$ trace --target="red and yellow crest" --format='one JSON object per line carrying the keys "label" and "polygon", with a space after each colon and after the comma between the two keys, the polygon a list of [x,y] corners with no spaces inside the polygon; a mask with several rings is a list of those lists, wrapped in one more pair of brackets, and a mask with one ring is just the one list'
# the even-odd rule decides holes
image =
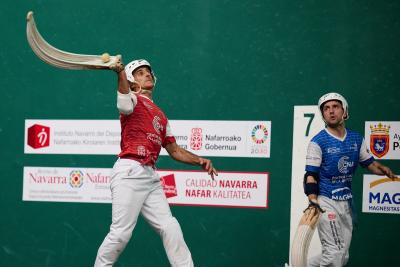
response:
{"label": "red and yellow crest", "polygon": [[386,155],[389,150],[389,146],[390,136],[389,134],[390,130],[390,125],[384,125],[381,123],[377,124],[379,125],[370,125],[371,132],[370,139],[370,149],[373,154],[379,158],[384,157],[382,156]]}

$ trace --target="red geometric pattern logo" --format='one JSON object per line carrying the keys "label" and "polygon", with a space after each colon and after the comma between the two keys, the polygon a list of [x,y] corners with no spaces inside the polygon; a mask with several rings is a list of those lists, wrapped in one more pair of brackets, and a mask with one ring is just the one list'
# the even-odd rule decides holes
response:
{"label": "red geometric pattern logo", "polygon": [[190,142],[190,146],[192,150],[200,150],[202,147],[202,138],[203,140],[202,133],[202,129],[200,128],[192,128]]}
{"label": "red geometric pattern logo", "polygon": [[160,178],[162,187],[167,198],[173,197],[177,196],[177,192],[175,180],[174,174],[168,174],[170,175],[163,176]]}
{"label": "red geometric pattern logo", "polygon": [[82,172],[79,170],[73,170],[72,172],[71,170],[69,182],[71,186],[71,187],[76,188],[80,188],[83,184],[83,180],[84,176]]}
{"label": "red geometric pattern logo", "polygon": [[28,145],[35,149],[37,149],[49,146],[50,142],[50,129],[49,127],[37,124],[35,124],[28,128]]}

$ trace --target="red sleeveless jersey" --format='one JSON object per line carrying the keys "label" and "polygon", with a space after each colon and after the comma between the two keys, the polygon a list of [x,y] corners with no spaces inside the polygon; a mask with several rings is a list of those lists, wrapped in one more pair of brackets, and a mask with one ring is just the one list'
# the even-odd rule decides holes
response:
{"label": "red sleeveless jersey", "polygon": [[161,148],[166,146],[167,144],[177,142],[167,127],[169,127],[168,120],[162,110],[146,97],[138,95],[137,98],[137,103],[132,113],[128,115],[120,113],[121,133],[121,151],[118,157],[123,158],[133,159],[144,165],[154,166],[158,158]]}

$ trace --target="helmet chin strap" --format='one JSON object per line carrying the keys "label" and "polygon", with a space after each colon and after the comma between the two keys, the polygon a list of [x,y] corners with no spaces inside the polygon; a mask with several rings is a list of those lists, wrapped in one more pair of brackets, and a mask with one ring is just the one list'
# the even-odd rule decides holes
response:
{"label": "helmet chin strap", "polygon": [[151,95],[154,89],[151,90],[147,89],[143,89],[140,84],[141,83],[139,83],[135,81],[132,82],[136,84],[139,86],[139,89],[132,92],[135,94],[149,94]]}
{"label": "helmet chin strap", "polygon": [[140,84],[138,82],[134,81],[131,83],[134,83],[138,85],[139,87],[138,91],[137,89],[136,91],[133,87],[130,89],[134,89],[133,92],[133,93],[138,94],[140,94],[142,90],[142,88]]}
{"label": "helmet chin strap", "polygon": [[153,91],[153,90],[146,89],[142,89],[142,88],[139,84],[139,90],[135,91],[134,90],[134,94],[138,94],[136,95],[140,94],[151,95]]}
{"label": "helmet chin strap", "polygon": [[344,112],[342,116],[342,118],[340,122],[340,124],[344,124],[345,120],[347,120],[349,118],[348,111],[347,113],[345,109]]}
{"label": "helmet chin strap", "polygon": [[344,113],[340,122],[340,125],[344,124],[345,120],[345,115]]}

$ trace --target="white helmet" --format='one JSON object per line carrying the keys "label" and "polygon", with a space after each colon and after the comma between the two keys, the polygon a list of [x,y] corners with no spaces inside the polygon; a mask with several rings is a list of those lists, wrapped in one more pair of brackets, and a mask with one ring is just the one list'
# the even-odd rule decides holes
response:
{"label": "white helmet", "polygon": [[341,102],[343,109],[344,109],[343,120],[347,120],[349,117],[349,113],[348,108],[349,110],[348,104],[345,98],[341,95],[338,93],[332,92],[324,95],[320,98],[318,102],[318,106],[322,116],[322,117],[325,122],[323,115],[323,110],[322,112],[323,105],[327,102],[331,100],[335,100]]}
{"label": "white helmet", "polygon": [[156,82],[156,78],[149,62],[143,59],[138,59],[140,60],[135,60],[130,62],[130,63],[125,66],[125,71],[128,81],[133,82],[135,82],[134,78],[133,73],[136,69],[140,67],[145,66],[149,67],[152,76],[154,81],[154,85]]}

